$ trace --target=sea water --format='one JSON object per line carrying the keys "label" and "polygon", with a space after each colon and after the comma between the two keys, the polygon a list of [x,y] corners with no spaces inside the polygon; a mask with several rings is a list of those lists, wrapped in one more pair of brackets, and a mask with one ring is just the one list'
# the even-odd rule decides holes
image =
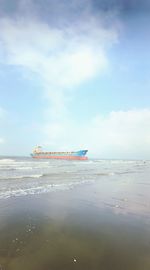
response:
{"label": "sea water", "polygon": [[149,212],[150,200],[149,191],[150,185],[150,181],[149,177],[150,173],[150,161],[140,160],[103,160],[99,159],[83,161],[53,160],[37,160],[26,157],[12,157],[8,158],[0,158],[0,199],[4,199],[12,197],[40,194],[66,190],[75,188],[77,186],[81,186],[93,183],[101,186],[101,203],[110,206],[114,206],[117,208],[127,209],[135,212],[140,211]]}
{"label": "sea water", "polygon": [[0,158],[0,199],[12,197],[39,194],[58,191],[56,190],[66,190],[75,188],[76,186],[89,184],[91,183],[100,184],[102,192],[102,199],[107,196],[107,203],[114,204],[119,206],[128,204],[139,204],[139,207],[146,210],[146,206],[149,206],[150,201],[149,196],[150,178],[149,180],[150,170],[150,161],[140,160],[103,160],[99,159],[83,161],[53,160],[37,160],[26,157],[12,157],[8,158]]}

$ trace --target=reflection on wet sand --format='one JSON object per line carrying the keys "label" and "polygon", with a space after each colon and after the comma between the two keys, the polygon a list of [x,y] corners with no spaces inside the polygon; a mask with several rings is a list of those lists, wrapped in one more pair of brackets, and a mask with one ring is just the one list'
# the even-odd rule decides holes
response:
{"label": "reflection on wet sand", "polygon": [[[125,216],[121,214],[115,215],[111,208],[96,207],[97,200],[88,197],[88,189],[90,194],[93,186],[88,186],[86,189],[78,188],[78,192],[72,191],[57,193],[51,195],[22,198],[12,200],[1,208],[0,237],[0,269],[3,270],[39,270],[60,269],[69,270],[73,269],[100,270],[109,270],[113,269],[118,270],[146,270],[150,269],[150,235],[149,226],[137,216]],[[5,208],[5,215],[3,210]]]}

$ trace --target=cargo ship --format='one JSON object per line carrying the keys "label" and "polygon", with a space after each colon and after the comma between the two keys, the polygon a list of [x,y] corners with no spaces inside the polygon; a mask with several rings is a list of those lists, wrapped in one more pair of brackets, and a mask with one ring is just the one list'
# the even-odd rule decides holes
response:
{"label": "cargo ship", "polygon": [[76,160],[86,160],[88,159],[86,155],[86,152],[87,154],[88,150],[83,150],[67,152],[48,152],[43,151],[41,146],[38,146],[34,148],[32,154],[30,155],[34,158],[39,159],[59,159]]}

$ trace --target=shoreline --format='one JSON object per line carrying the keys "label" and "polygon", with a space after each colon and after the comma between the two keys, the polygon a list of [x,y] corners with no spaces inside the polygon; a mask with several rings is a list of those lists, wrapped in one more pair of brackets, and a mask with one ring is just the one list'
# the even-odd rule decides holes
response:
{"label": "shoreline", "polygon": [[145,216],[138,213],[125,213],[118,211],[118,207],[111,207],[106,205],[102,205],[102,200],[101,196],[103,192],[98,184],[94,183],[76,187],[70,190],[60,191],[37,195],[31,195],[7,199],[1,201],[0,212],[0,265],[2,270],[17,270],[22,269],[35,270],[62,269],[66,270],[75,269],[90,269],[95,270],[102,269],[106,270],[113,269],[122,270],[126,269],[147,270],[150,268],[150,261],[149,257],[150,251],[150,236],[149,229],[150,219]]}

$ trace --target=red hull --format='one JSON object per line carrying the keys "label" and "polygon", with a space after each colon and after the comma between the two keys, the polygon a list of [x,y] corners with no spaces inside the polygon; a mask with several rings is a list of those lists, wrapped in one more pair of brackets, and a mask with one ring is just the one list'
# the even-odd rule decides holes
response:
{"label": "red hull", "polygon": [[33,158],[40,159],[56,159],[71,160],[87,160],[88,158],[84,156],[83,157],[79,156],[33,156]]}

